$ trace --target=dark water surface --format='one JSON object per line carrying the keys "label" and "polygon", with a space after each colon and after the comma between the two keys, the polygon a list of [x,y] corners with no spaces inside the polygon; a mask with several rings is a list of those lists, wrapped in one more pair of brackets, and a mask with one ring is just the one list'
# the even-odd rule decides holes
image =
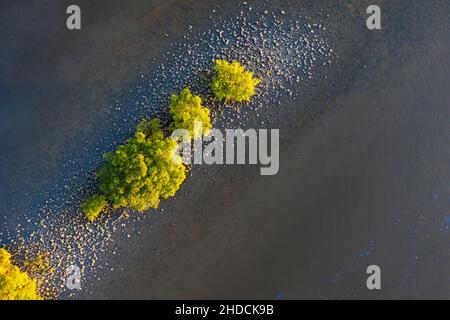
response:
{"label": "dark water surface", "polygon": [[[118,236],[116,257],[104,257],[114,269],[101,275],[99,281],[87,276],[91,287],[76,296],[86,298],[450,298],[450,197],[449,98],[450,6],[448,1],[381,1],[383,30],[374,32],[366,29],[364,9],[369,1],[275,1],[268,6],[302,9],[305,15],[329,15],[330,46],[340,55],[333,70],[323,70],[302,95],[302,101],[283,100],[277,111],[266,111],[280,131],[280,173],[274,177],[260,176],[258,167],[228,166],[201,169],[187,181],[176,197],[161,204],[165,211],[142,221],[141,233],[130,238]],[[0,5],[0,176],[0,212],[6,217],[0,240],[9,239],[5,234],[25,223],[22,212],[33,213],[48,199],[63,177],[74,170],[66,162],[73,158],[75,167],[85,168],[75,179],[82,182],[98,164],[103,148],[115,142],[104,140],[98,150],[93,147],[107,129],[101,126],[108,106],[127,92],[125,88],[139,76],[137,70],[148,70],[168,48],[168,41],[181,41],[189,25],[199,32],[210,26],[209,16],[216,5],[210,1],[129,1],[80,1],[85,26],[80,33],[66,33],[64,12],[69,2],[35,1],[17,1]],[[375,292],[366,289],[366,267],[371,264],[380,265],[382,272],[382,290]],[[233,1],[226,3],[217,15],[225,17],[235,12]],[[128,136],[125,130],[114,135],[120,140]],[[86,155],[86,145],[90,146],[93,154]]]}

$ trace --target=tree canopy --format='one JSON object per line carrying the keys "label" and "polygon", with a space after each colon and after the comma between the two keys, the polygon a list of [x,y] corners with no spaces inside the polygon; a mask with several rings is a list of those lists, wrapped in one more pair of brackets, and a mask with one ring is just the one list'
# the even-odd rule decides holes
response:
{"label": "tree canopy", "polygon": [[26,272],[23,272],[11,262],[11,256],[9,252],[2,248],[0,248],[0,300],[41,300],[43,299],[37,292],[36,280],[31,278]]}
{"label": "tree canopy", "polygon": [[157,208],[161,199],[165,199],[174,195],[186,177],[185,168],[179,156],[175,154],[178,144],[169,137],[165,137],[158,119],[153,119],[142,122],[137,131],[134,138],[129,139],[125,145],[119,146],[117,151],[107,153],[103,156],[107,162],[98,172],[98,176],[101,180],[100,189],[111,202],[115,208],[126,207],[141,211],[151,208]]}
{"label": "tree canopy", "polygon": [[85,213],[88,220],[91,221],[95,220],[103,209],[107,204],[107,203],[106,199],[104,195],[100,195],[96,194],[92,196],[89,199],[82,203],[80,207],[81,207],[82,211]]}
{"label": "tree canopy", "polygon": [[[170,125],[172,130],[181,129],[185,129],[190,132],[191,138],[196,139],[200,138],[203,135],[208,135],[212,127],[210,119],[210,111],[207,107],[202,107],[201,103],[202,101],[201,97],[192,94],[189,88],[184,88],[179,95],[175,94],[171,94],[169,110],[174,122]],[[201,123],[201,128],[194,126],[195,121]]]}
{"label": "tree canopy", "polygon": [[255,88],[261,81],[260,79],[253,77],[253,72],[249,71],[245,71],[245,67],[236,61],[229,62],[225,60],[216,60],[214,69],[215,73],[211,83],[211,88],[216,97],[220,100],[233,100],[239,102],[246,101],[250,101],[251,96],[255,94]]}
{"label": "tree canopy", "polygon": [[[114,208],[127,207],[140,211],[158,207],[160,200],[173,196],[186,178],[186,169],[180,156],[176,154],[178,143],[165,135],[161,127],[159,119],[143,120],[138,126],[134,137],[129,139],[127,143],[118,147],[115,151],[106,153],[103,158],[107,161],[96,174],[100,179],[100,190],[102,194],[96,194],[83,203],[81,207],[89,220],[94,220],[100,213],[109,201]],[[260,79],[253,77],[253,72],[247,70],[237,61],[216,60],[214,69],[215,74],[210,85],[213,92],[219,100],[250,101],[251,96],[255,94],[255,87],[260,83]],[[188,130],[192,140],[208,134],[212,128],[209,108],[202,106],[202,100],[200,96],[194,95],[187,86],[178,94],[171,94],[169,109],[173,121],[170,125],[169,130],[184,129]],[[196,126],[196,122],[201,122],[201,128]]]}

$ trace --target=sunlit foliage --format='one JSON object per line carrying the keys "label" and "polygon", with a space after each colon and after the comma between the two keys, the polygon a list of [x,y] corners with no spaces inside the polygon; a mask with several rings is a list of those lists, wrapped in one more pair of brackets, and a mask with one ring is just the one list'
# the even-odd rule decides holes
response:
{"label": "sunlit foliage", "polygon": [[27,273],[22,271],[11,262],[11,255],[4,249],[0,248],[0,300],[41,300],[42,298],[37,292],[36,280],[29,277]]}
{"label": "sunlit foliage", "polygon": [[253,72],[249,71],[245,71],[245,67],[238,62],[237,61],[229,62],[225,60],[216,60],[214,69],[215,73],[211,83],[211,88],[216,97],[220,100],[233,100],[239,102],[246,101],[250,101],[251,96],[255,94],[255,88],[261,81],[260,79],[253,77]]}
{"label": "sunlit foliage", "polygon": [[[172,130],[179,129],[185,129],[189,131],[192,138],[197,139],[204,135],[208,135],[212,127],[210,119],[210,109],[201,106],[202,99],[198,96],[192,94],[189,88],[184,88],[179,95],[173,93],[170,100],[170,105],[169,110],[173,120],[171,127]],[[195,121],[202,125],[193,126]]]}
{"label": "sunlit foliage", "polygon": [[107,203],[106,199],[104,195],[100,195],[96,194],[92,196],[89,199],[82,203],[80,207],[85,214],[88,220],[91,221],[95,220],[107,204]]}
{"label": "sunlit foliage", "polygon": [[186,177],[185,168],[178,156],[175,154],[178,144],[170,138],[166,137],[160,127],[160,123],[158,119],[143,121],[138,128],[134,138],[129,139],[127,143],[119,147],[116,151],[107,153],[103,156],[107,162],[99,171],[98,175],[101,181],[100,189],[115,208],[126,207],[141,211],[151,208],[157,208],[160,201],[174,195]]}

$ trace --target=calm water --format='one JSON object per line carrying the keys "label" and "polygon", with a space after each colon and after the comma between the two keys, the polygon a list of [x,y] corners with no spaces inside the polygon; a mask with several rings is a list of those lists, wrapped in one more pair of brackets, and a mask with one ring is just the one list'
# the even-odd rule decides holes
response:
{"label": "calm water", "polygon": [[[105,273],[100,280],[93,283],[92,295],[82,291],[81,296],[105,298],[394,298],[450,298],[449,187],[449,93],[449,5],[444,0],[425,5],[420,1],[384,2],[382,32],[373,34],[359,24],[364,4],[347,7],[344,2],[326,1],[320,4],[309,5],[299,2],[294,5],[313,17],[320,10],[330,14],[331,43],[340,56],[335,69],[306,89],[299,103],[284,99],[279,111],[267,110],[266,116],[277,115],[275,126],[281,127],[280,174],[274,177],[259,177],[255,168],[227,167],[204,169],[189,180],[178,197],[162,205],[169,214],[143,220],[140,234],[130,239],[121,239],[118,245],[119,256],[106,258],[118,271]],[[0,36],[4,41],[0,55],[0,211],[6,219],[1,228],[0,243],[7,243],[18,224],[26,225],[24,212],[32,217],[46,201],[62,202],[73,191],[59,187],[65,184],[81,185],[99,165],[102,153],[129,135],[127,123],[105,126],[108,107],[127,95],[139,75],[134,67],[150,71],[152,60],[168,49],[161,34],[145,29],[160,30],[158,17],[173,5],[137,1],[125,9],[116,2],[110,2],[103,12],[99,11],[100,2],[80,3],[99,15],[88,14],[86,18],[94,24],[80,34],[68,35],[58,27],[65,22],[56,12],[64,11],[61,6],[31,4],[27,1],[2,6]],[[206,28],[213,5],[205,1],[192,6],[193,10],[185,17],[181,7],[174,12],[171,27],[174,39],[181,40],[187,25]],[[383,281],[382,292],[369,292],[365,287],[365,268],[371,264],[381,265]],[[225,16],[234,10],[231,3],[222,10]],[[148,9],[148,21],[141,13]],[[35,20],[39,28],[30,24]]]}

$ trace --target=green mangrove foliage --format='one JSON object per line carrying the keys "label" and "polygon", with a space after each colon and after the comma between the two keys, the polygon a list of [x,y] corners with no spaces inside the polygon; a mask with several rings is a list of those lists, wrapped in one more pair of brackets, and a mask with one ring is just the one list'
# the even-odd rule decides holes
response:
{"label": "green mangrove foliage", "polygon": [[107,201],[104,195],[102,195],[96,194],[92,196],[87,200],[80,205],[81,209],[85,213],[88,220],[91,221],[95,220],[107,204]]}
{"label": "green mangrove foliage", "polygon": [[216,60],[214,69],[215,71],[215,75],[212,80],[211,84],[211,88],[216,97],[220,100],[233,100],[239,102],[246,101],[250,101],[251,96],[255,94],[255,88],[261,81],[260,79],[253,77],[253,72],[249,71],[245,71],[245,67],[238,62],[237,61],[229,62],[225,60]]}
{"label": "green mangrove foliage", "polygon": [[[115,151],[104,154],[106,162],[97,174],[101,182],[100,187],[101,195],[96,194],[82,204],[81,208],[89,220],[93,220],[98,216],[109,200],[114,208],[128,207],[138,211],[142,211],[151,208],[157,208],[161,199],[165,199],[174,195],[186,177],[186,169],[180,156],[175,154],[179,143],[164,135],[159,119],[145,120],[138,124],[135,136]],[[216,60],[214,69],[215,74],[210,85],[213,92],[219,100],[250,101],[251,96],[255,94],[255,88],[261,81],[253,76],[253,72],[247,70],[237,61]],[[189,130],[192,139],[201,138],[202,132],[206,135],[212,128],[209,109],[202,106],[202,98],[192,94],[189,88],[185,88],[178,94],[173,94],[170,99],[169,111],[173,120],[169,130],[184,129]],[[193,125],[197,121],[201,123],[201,129]]]}
{"label": "green mangrove foliage", "polygon": [[178,144],[170,138],[165,136],[161,129],[159,118],[142,122],[133,138],[113,152],[106,153],[104,157],[107,162],[99,171],[97,175],[101,179],[100,189],[111,202],[114,208],[127,207],[140,211],[150,208],[157,208],[160,200],[174,195],[186,177],[185,168],[179,156],[175,154]]}
{"label": "green mangrove foliage", "polygon": [[26,272],[22,272],[18,267],[11,262],[11,256],[9,252],[4,249],[0,248],[0,300],[41,300],[43,299],[37,292],[36,280],[31,278]]}
{"label": "green mangrove foliage", "polygon": [[[192,139],[199,139],[203,134],[207,136],[212,128],[212,125],[210,119],[210,111],[207,107],[202,107],[201,103],[202,101],[201,97],[192,94],[189,88],[184,88],[179,95],[175,94],[171,94],[169,110],[174,122],[170,125],[172,130],[181,129],[189,130]],[[201,126],[194,126],[195,121],[201,123]]]}

